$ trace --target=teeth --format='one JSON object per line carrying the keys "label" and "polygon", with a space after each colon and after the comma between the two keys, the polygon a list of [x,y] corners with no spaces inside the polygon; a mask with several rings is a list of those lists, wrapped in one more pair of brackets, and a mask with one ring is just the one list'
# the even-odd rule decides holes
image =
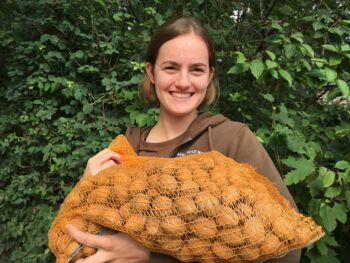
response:
{"label": "teeth", "polygon": [[171,92],[171,95],[177,97],[182,98],[186,98],[191,96],[191,93],[185,93],[175,92]]}

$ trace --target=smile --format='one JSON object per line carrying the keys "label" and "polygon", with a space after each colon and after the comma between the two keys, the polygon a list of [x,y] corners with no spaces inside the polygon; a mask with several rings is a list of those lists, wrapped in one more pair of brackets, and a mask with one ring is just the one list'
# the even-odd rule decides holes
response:
{"label": "smile", "polygon": [[192,96],[193,94],[194,93],[190,93],[174,92],[168,92],[173,96],[179,98],[188,98]]}

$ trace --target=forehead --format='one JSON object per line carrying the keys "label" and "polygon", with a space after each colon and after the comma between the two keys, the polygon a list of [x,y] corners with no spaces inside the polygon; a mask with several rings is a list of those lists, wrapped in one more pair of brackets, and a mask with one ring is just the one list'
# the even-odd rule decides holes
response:
{"label": "forehead", "polygon": [[161,63],[165,61],[170,60],[175,61],[181,63],[202,63],[209,64],[209,57],[207,44],[205,42],[201,37],[193,33],[187,33],[189,34],[184,34],[176,37],[166,42],[160,47],[156,63]]}

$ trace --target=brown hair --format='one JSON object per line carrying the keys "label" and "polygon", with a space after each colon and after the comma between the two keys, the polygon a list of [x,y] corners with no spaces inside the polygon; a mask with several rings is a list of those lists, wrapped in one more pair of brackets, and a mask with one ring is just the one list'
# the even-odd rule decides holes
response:
{"label": "brown hair", "polygon": [[[166,42],[178,36],[192,32],[201,37],[207,46],[209,57],[209,69],[215,69],[215,51],[213,43],[207,31],[200,22],[196,19],[192,17],[184,16],[177,16],[170,19],[158,28],[154,33],[152,37],[148,46],[146,57],[146,62],[150,63],[153,67],[156,61],[160,47]],[[145,73],[143,81],[141,83],[141,94],[145,101],[149,103],[156,98],[155,91],[152,83],[147,74]],[[214,75],[209,85],[207,90],[206,95],[202,104],[210,105],[214,102],[216,98],[215,75],[215,70]]]}

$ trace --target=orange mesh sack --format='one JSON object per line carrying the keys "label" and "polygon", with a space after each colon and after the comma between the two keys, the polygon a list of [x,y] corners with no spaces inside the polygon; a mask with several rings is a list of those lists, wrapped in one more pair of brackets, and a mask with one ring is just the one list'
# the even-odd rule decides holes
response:
{"label": "orange mesh sack", "polygon": [[[49,231],[49,247],[56,256],[58,263],[69,261],[69,257],[78,245],[67,233],[65,226],[69,223],[84,231],[97,234],[103,227],[127,233],[134,239],[152,251],[170,255],[184,262],[196,261],[203,262],[261,262],[267,259],[281,256],[291,250],[303,247],[323,236],[323,231],[310,217],[306,217],[297,212],[279,193],[269,180],[255,172],[254,168],[247,164],[240,164],[216,151],[176,158],[138,157],[123,135],[118,137],[111,144],[109,148],[121,154],[123,163],[106,169],[95,176],[84,176],[65,199]],[[85,247],[73,259],[85,257],[94,253],[94,249]]]}

